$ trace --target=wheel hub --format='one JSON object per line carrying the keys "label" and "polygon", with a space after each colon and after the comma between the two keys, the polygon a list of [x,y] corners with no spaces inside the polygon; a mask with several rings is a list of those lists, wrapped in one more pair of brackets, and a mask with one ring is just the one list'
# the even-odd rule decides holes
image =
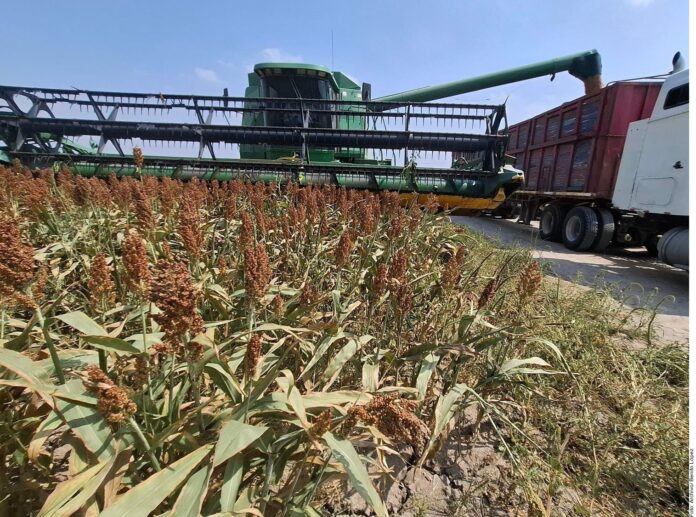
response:
{"label": "wheel hub", "polygon": [[580,235],[581,231],[581,222],[579,216],[571,216],[566,223],[566,234],[569,239],[573,241],[578,239]]}
{"label": "wheel hub", "polygon": [[553,232],[553,216],[550,212],[545,212],[542,217],[541,222],[541,228],[544,233],[549,234]]}

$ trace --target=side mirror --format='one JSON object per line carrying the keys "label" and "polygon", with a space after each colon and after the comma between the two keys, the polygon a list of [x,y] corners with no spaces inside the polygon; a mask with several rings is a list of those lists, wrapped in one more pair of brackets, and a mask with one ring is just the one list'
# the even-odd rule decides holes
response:
{"label": "side mirror", "polygon": [[367,101],[371,100],[371,84],[369,83],[362,83],[362,99],[363,101]]}

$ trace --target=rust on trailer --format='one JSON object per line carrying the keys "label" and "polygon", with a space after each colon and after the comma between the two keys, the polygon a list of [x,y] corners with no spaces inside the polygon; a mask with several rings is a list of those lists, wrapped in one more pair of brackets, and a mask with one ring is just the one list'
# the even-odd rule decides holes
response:
{"label": "rust on trailer", "polygon": [[660,82],[619,82],[602,89],[597,93],[583,96],[535,117],[514,125],[510,128],[508,153],[516,158],[515,167],[525,170],[525,185],[515,194],[520,197],[541,194],[558,197],[576,197],[580,194],[589,194],[598,199],[611,199],[629,123],[650,116],[661,86]]}

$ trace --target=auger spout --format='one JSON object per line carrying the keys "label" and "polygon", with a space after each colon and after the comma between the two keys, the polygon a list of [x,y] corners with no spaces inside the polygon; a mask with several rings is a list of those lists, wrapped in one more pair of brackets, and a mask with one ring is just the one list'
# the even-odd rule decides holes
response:
{"label": "auger spout", "polygon": [[588,51],[484,75],[438,85],[424,87],[373,99],[378,102],[427,102],[488,88],[567,71],[575,77],[583,81],[586,94],[594,93],[602,88],[601,75],[601,55],[594,49]]}

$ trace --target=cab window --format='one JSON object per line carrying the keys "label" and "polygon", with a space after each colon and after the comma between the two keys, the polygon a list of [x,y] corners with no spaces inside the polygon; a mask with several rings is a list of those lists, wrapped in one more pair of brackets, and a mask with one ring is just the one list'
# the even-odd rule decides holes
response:
{"label": "cab window", "polygon": [[687,83],[669,90],[666,97],[663,108],[666,110],[672,108],[686,104],[688,104],[689,100],[689,84]]}

